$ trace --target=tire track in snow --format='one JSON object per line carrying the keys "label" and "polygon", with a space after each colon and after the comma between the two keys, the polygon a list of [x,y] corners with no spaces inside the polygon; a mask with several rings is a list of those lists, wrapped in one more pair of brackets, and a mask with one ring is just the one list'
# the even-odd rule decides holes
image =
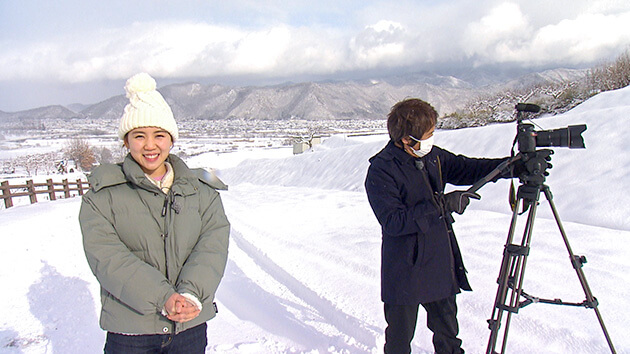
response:
{"label": "tire track in snow", "polygon": [[[290,348],[295,344],[304,348],[327,349],[320,343],[327,343],[331,340],[313,328],[303,324],[287,309],[299,305],[271,293],[254,281],[234,261],[229,260],[226,270],[226,274],[217,294],[217,300],[239,319],[253,323],[264,331],[273,335],[290,339],[284,341],[295,343],[285,345]],[[266,347],[269,341],[274,341],[274,338],[264,338],[262,345]],[[246,342],[236,343],[235,348],[241,345]],[[291,351],[288,347],[283,351]]]}
{"label": "tire track in snow", "polygon": [[[286,306],[296,306],[288,303],[289,301],[265,291],[245,274],[234,262],[230,261],[229,268],[239,279],[236,284],[231,285],[228,279],[221,289],[229,296],[220,299],[234,313],[240,312],[234,307],[242,306],[242,302],[229,300],[243,295],[243,290],[253,292],[249,299],[255,299],[260,304],[252,304],[252,307],[262,306],[268,309],[253,309],[257,314],[253,315],[254,320],[259,322],[260,327],[266,328],[276,334],[288,337],[295,342],[303,345],[316,347],[306,349],[317,349],[328,350],[332,345],[337,350],[346,350],[353,353],[360,352],[370,352],[377,346],[376,339],[380,333],[380,329],[345,313],[331,302],[321,296],[290,274],[268,257],[259,249],[244,238],[242,234],[233,228],[231,234],[232,242],[270,277],[284,286],[293,294],[314,310],[316,316],[320,317],[320,321],[336,328],[342,334],[333,335],[325,334],[319,329],[298,318],[288,310]],[[312,311],[306,308],[298,310],[307,317],[312,316]],[[274,313],[274,320],[269,323],[269,319],[263,317],[269,313]]]}

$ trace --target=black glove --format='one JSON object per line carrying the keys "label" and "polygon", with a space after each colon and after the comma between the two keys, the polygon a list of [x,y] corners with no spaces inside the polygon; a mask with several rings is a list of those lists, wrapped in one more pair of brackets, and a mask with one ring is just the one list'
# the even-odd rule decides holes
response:
{"label": "black glove", "polygon": [[455,212],[458,214],[462,214],[470,202],[469,198],[473,198],[478,200],[482,197],[476,193],[465,191],[454,191],[448,193],[444,195],[445,205],[446,209],[451,212]]}
{"label": "black glove", "polygon": [[502,178],[517,178],[523,173],[527,172],[527,168],[526,163],[521,159],[516,160],[510,163],[509,168],[504,169],[501,173],[496,175],[492,180],[492,182],[496,182]]}
{"label": "black glove", "polygon": [[554,152],[553,151],[544,149],[539,151],[535,158],[531,158],[524,162],[522,158],[513,162],[510,169],[507,170],[501,178],[508,178],[512,177],[516,178],[520,178],[521,175],[525,173],[532,173],[536,170],[544,169],[545,170],[542,174],[547,177],[548,173],[546,170],[553,167],[551,163],[548,162],[552,159],[550,155]]}
{"label": "black glove", "polygon": [[522,159],[514,162],[512,166],[511,176],[509,177],[518,177],[523,173],[527,172],[527,168],[525,162],[522,161]]}

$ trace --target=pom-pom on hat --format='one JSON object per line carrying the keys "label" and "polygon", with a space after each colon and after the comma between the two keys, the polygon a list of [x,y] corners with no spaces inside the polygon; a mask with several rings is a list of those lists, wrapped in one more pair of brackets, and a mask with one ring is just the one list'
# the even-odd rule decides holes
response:
{"label": "pom-pom on hat", "polygon": [[156,127],[161,128],[169,132],[174,142],[178,137],[178,129],[171,109],[160,93],[156,89],[157,83],[148,73],[139,73],[128,79],[125,86],[126,96],[129,100],[129,104],[124,108],[124,112],[121,118],[118,134],[122,140],[128,132],[136,128],[145,127]]}

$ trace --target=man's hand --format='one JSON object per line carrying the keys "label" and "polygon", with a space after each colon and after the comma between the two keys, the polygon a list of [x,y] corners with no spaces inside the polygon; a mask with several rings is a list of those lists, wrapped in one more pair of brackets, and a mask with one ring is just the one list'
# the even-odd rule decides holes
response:
{"label": "man's hand", "polygon": [[446,209],[451,212],[455,212],[458,214],[462,214],[468,205],[471,198],[479,200],[482,197],[476,193],[465,191],[454,191],[448,193],[444,195],[445,205]]}

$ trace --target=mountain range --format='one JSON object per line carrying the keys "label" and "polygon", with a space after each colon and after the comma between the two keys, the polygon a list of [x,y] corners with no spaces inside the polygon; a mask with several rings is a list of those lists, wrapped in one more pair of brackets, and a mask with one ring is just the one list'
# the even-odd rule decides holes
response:
{"label": "mountain range", "polygon": [[[483,71],[463,74],[458,76],[421,73],[375,79],[289,83],[265,86],[246,86],[236,87],[213,84],[206,85],[194,82],[172,84],[158,89],[171,106],[177,120],[217,120],[224,119],[265,120],[320,120],[383,119],[394,103],[405,98],[418,97],[430,102],[441,115],[452,113],[480,95],[525,87],[529,85],[557,83],[579,79],[585,75],[586,70],[568,69],[555,69],[541,72],[532,73],[509,79],[495,74],[491,75]],[[129,100],[122,94],[91,105],[49,106],[16,112],[0,112],[0,121],[16,123],[25,120],[68,119],[86,118],[116,121]]]}

